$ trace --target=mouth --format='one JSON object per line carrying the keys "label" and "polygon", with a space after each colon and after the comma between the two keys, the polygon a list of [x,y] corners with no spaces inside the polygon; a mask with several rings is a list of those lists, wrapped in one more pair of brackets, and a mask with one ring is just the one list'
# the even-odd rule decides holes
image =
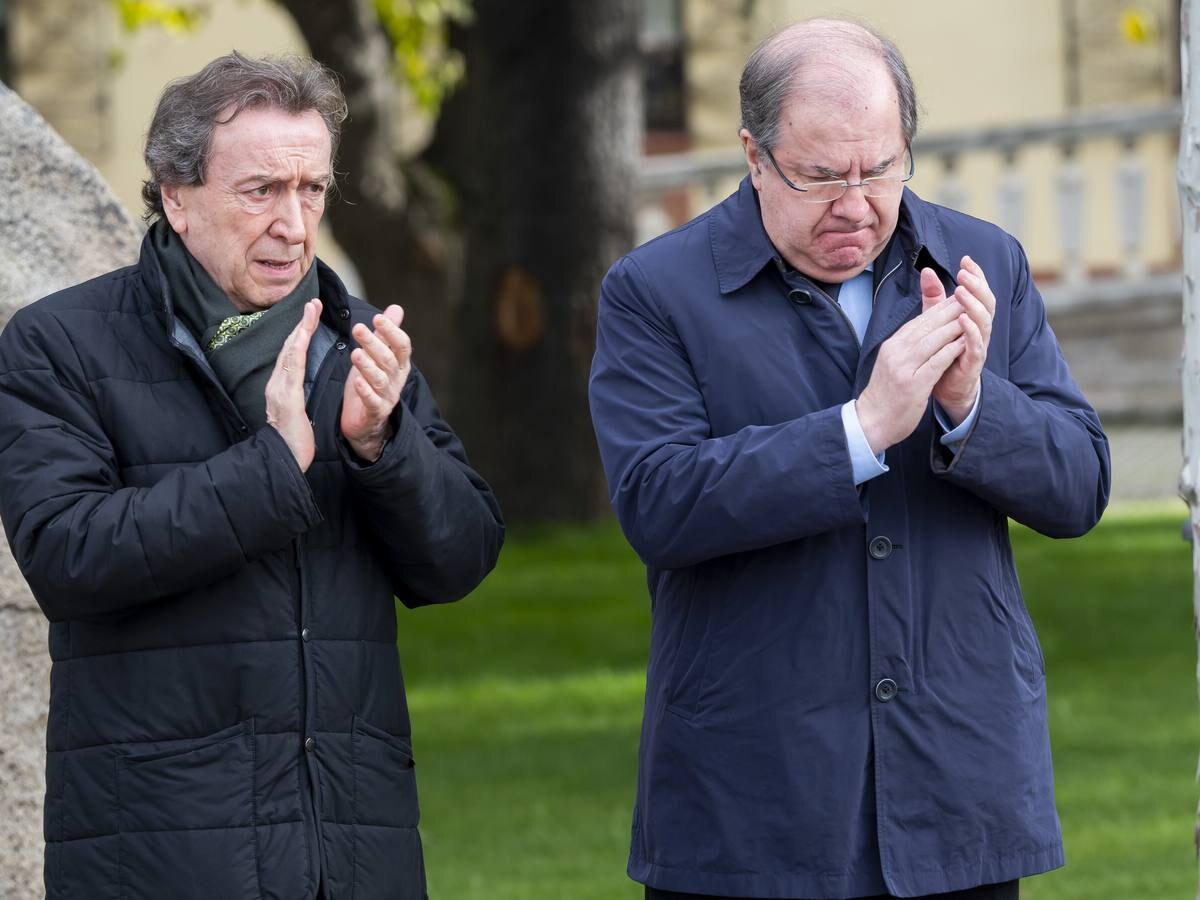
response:
{"label": "mouth", "polygon": [[868,229],[863,228],[850,231],[828,231],[821,235],[821,240],[827,247],[836,248],[851,246],[858,246],[864,243]]}
{"label": "mouth", "polygon": [[300,259],[283,260],[259,259],[254,262],[269,275],[276,276],[287,276],[292,274],[299,268]]}

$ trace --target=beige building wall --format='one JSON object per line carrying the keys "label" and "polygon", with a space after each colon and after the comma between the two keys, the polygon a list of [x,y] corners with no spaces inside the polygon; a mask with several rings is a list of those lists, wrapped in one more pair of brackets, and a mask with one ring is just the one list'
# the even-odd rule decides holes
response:
{"label": "beige building wall", "polygon": [[[907,58],[922,108],[921,133],[932,134],[1051,119],[1068,111],[1067,43],[1060,3],[1043,0],[927,0],[903,4],[881,0],[849,0],[836,4],[783,0],[684,0],[684,24],[688,42],[689,124],[697,149],[737,147],[738,105],[737,82],[743,62],[760,39],[792,21],[824,14],[865,20],[892,38]],[[1170,99],[1166,79],[1146,76],[1167,68],[1174,38],[1171,26],[1174,4],[1168,0],[1135,3],[1077,0],[1084,24],[1080,67],[1083,105],[1132,104],[1156,105]],[[1114,187],[1119,146],[1106,140],[1082,144],[1079,150],[1086,195],[1083,222],[1085,264],[1096,271],[1117,269],[1122,259]],[[1035,145],[1020,153],[1017,165],[1026,185],[1026,209],[1021,237],[1035,271],[1054,273],[1063,267],[1055,185],[1062,153],[1056,146]],[[1178,265],[1178,208],[1174,184],[1175,136],[1155,134],[1139,144],[1139,157],[1147,167],[1143,237],[1146,260],[1152,270]],[[1003,168],[999,155],[983,151],[960,159],[956,174],[966,193],[965,211],[988,219],[997,217],[996,189]],[[1150,41],[1136,45],[1121,34],[1121,12],[1140,9],[1160,30]],[[943,174],[941,160],[918,158],[914,190],[930,199],[938,199]],[[1126,77],[1103,79],[1111,60]]]}

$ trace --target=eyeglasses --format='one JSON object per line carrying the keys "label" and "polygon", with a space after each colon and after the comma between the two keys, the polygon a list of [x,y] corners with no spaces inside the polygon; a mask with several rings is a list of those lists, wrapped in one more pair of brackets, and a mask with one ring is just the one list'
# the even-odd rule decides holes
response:
{"label": "eyeglasses", "polygon": [[894,195],[915,173],[915,162],[910,147],[906,144],[905,152],[908,160],[907,174],[875,176],[866,178],[857,183],[851,183],[845,180],[837,180],[821,182],[794,183],[782,171],[770,150],[764,147],[763,151],[778,175],[789,188],[801,194],[801,202],[825,204],[839,200],[850,187],[860,187],[866,197],[881,197]]}

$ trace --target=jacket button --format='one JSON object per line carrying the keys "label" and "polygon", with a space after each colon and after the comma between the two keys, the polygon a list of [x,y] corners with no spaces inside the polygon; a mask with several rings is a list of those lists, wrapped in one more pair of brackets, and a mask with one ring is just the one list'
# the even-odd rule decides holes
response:
{"label": "jacket button", "polygon": [[875,685],[875,695],[880,702],[887,702],[893,699],[896,695],[898,691],[898,687],[895,681],[890,678],[883,678]]}
{"label": "jacket button", "polygon": [[313,752],[315,749],[315,739],[312,737],[307,737],[304,743],[304,747],[307,752]]}
{"label": "jacket button", "polygon": [[308,641],[310,637],[310,632],[307,627],[302,629],[301,633],[301,637],[303,641]]}
{"label": "jacket button", "polygon": [[339,310],[339,314],[340,318],[344,319],[348,319],[350,317],[351,313],[348,308],[343,308]]}
{"label": "jacket button", "polygon": [[335,345],[335,349],[340,352],[345,350],[347,346],[346,342],[342,341],[338,341]]}
{"label": "jacket button", "polygon": [[803,305],[812,303],[811,293],[798,289],[794,289],[789,292],[789,300],[796,304]]}
{"label": "jacket button", "polygon": [[882,560],[888,558],[891,554],[893,549],[893,545],[890,539],[885,536],[877,536],[870,541],[869,546],[869,553],[871,557],[877,560]]}

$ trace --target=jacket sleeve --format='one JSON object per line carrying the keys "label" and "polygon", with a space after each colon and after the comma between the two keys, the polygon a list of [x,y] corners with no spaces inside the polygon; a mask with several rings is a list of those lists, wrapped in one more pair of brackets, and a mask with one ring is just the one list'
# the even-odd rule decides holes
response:
{"label": "jacket sleeve", "polygon": [[864,513],[853,478],[840,405],[777,424],[745,427],[731,434],[713,435],[701,389],[678,331],[653,295],[653,288],[634,259],[625,256],[607,275],[601,289],[597,342],[590,383],[590,406],[613,505],[628,540],[645,563],[658,568],[678,568],[727,554],[762,548],[864,521]]}
{"label": "jacket sleeve", "polygon": [[414,367],[393,417],[394,433],[377,462],[363,466],[343,440],[339,445],[357,501],[372,532],[382,548],[382,556],[392,576],[395,595],[408,607],[459,600],[477,586],[495,565],[505,534],[499,507],[488,485],[468,464],[461,442],[442,418],[422,374]]}
{"label": "jacket sleeve", "polygon": [[282,438],[269,426],[202,463],[180,466],[150,488],[123,485],[117,460],[67,336],[52,314],[29,308],[19,312],[0,335],[0,514],[15,560],[50,621],[95,618],[121,612],[230,575],[256,556],[281,548],[321,519],[307,482]]}
{"label": "jacket sleeve", "polygon": [[1098,521],[1107,504],[1110,486],[1110,460],[1108,443],[1097,416],[1073,379],[1046,317],[1044,303],[1031,278],[1026,257],[1016,241],[1008,237],[1015,275],[1008,324],[1007,378],[985,367],[982,376],[978,418],[955,454],[938,445],[935,435],[931,459],[934,472],[979,496],[1002,513],[1050,537],[1070,537],[1084,534]]}

